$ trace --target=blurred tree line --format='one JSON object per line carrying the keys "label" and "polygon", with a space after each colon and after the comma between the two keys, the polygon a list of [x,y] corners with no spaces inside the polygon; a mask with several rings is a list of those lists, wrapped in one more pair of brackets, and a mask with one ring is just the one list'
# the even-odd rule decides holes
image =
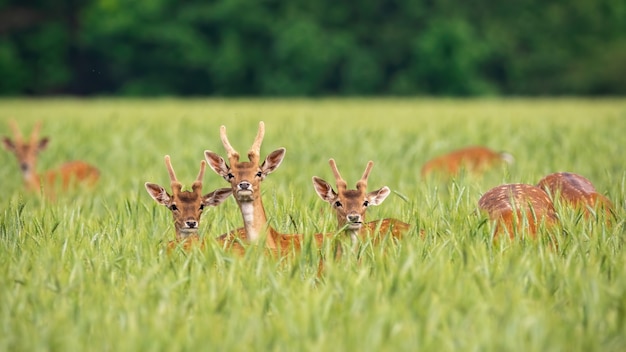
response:
{"label": "blurred tree line", "polygon": [[47,94],[108,95],[320,96],[327,95],[434,95],[467,96],[489,94],[516,95],[593,95],[626,93],[626,0],[524,0],[502,1],[480,0],[371,0],[349,1],[323,0],[136,0],[0,0],[0,95],[43,95]]}

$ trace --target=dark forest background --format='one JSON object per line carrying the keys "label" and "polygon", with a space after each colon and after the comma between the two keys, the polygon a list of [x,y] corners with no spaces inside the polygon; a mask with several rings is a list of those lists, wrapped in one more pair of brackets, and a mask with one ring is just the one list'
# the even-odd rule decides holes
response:
{"label": "dark forest background", "polygon": [[387,1],[279,0],[64,0],[0,0],[0,95],[109,95],[132,96],[272,96],[433,95],[456,96],[496,95],[622,95],[626,93],[626,0],[513,0],[509,1],[395,0]]}

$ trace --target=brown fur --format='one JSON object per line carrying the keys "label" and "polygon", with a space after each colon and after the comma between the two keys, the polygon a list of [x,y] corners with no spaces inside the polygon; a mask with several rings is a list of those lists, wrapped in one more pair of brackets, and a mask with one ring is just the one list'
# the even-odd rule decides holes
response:
{"label": "brown fur", "polygon": [[573,173],[563,172],[548,174],[538,182],[537,186],[549,193],[553,197],[557,196],[568,205],[572,206],[576,209],[584,211],[587,216],[591,215],[591,209],[603,209],[609,217],[612,213],[613,206],[610,200],[602,194],[599,193],[591,182],[583,176]]}
{"label": "brown fur", "polygon": [[488,148],[480,146],[471,146],[448,153],[432,159],[425,163],[421,170],[421,175],[425,177],[431,174],[439,174],[447,176],[451,176],[458,175],[463,170],[478,174],[483,172],[493,166],[506,162],[510,162],[511,157],[505,153],[496,152]]}
{"label": "brown fur", "polygon": [[28,141],[24,140],[17,124],[13,120],[10,125],[14,132],[14,139],[7,137],[3,137],[3,144],[6,149],[15,155],[22,173],[25,186],[27,190],[35,192],[42,192],[51,198],[55,198],[55,191],[60,186],[61,190],[65,191],[78,185],[83,184],[91,186],[95,184],[99,178],[100,172],[96,167],[80,160],[67,162],[54,169],[49,170],[41,174],[37,173],[37,163],[39,153],[46,149],[49,143],[49,138],[45,137],[40,139],[38,135],[41,124],[37,123]]}
{"label": "brown fur", "polygon": [[513,239],[516,233],[522,234],[526,231],[532,238],[536,237],[539,224],[544,223],[549,226],[559,222],[551,200],[543,190],[536,186],[525,184],[506,184],[493,188],[484,194],[480,199],[478,203],[480,209],[488,214],[490,219],[496,222],[495,237],[507,233]]}

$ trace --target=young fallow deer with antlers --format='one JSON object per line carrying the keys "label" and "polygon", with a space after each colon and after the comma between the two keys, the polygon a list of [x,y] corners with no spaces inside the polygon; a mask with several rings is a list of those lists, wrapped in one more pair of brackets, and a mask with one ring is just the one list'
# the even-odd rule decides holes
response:
{"label": "young fallow deer with antlers", "polygon": [[62,188],[65,190],[75,183],[95,184],[99,177],[99,171],[96,167],[82,161],[74,161],[66,162],[56,169],[50,170],[42,174],[38,174],[36,170],[37,161],[39,153],[44,150],[48,146],[50,139],[46,137],[40,139],[39,134],[41,123],[37,123],[31,133],[29,141],[25,141],[18,126],[15,121],[11,121],[10,126],[14,134],[14,139],[7,137],[3,137],[3,142],[4,148],[13,153],[18,161],[23,178],[25,186],[29,191],[42,192],[54,198],[54,190],[56,183],[60,181]]}
{"label": "young fallow deer with antlers", "polygon": [[200,170],[196,179],[192,184],[192,191],[182,190],[182,184],[178,180],[172,166],[169,155],[166,155],[164,159],[169,174],[172,193],[171,195],[160,185],[148,182],[145,183],[145,187],[148,193],[157,203],[166,207],[172,212],[176,234],[175,240],[169,242],[167,248],[169,253],[180,244],[185,250],[189,250],[195,245],[202,247],[204,243],[200,238],[198,234],[200,219],[204,208],[208,206],[216,206],[220,204],[232,194],[231,188],[222,188],[203,195],[202,190],[203,184],[202,180],[205,172],[206,164],[204,160],[201,161]]}
{"label": "young fallow deer with antlers", "polygon": [[261,196],[261,183],[265,178],[279,167],[285,155],[286,149],[281,147],[269,154],[261,164],[260,149],[265,133],[264,123],[260,122],[256,138],[248,152],[249,161],[239,161],[240,155],[231,145],[227,137],[225,126],[221,126],[220,131],[221,141],[227,153],[229,164],[219,155],[209,150],[205,150],[205,157],[211,169],[231,184],[233,195],[240,209],[244,223],[244,227],[227,234],[220,236],[221,240],[230,241],[239,238],[252,243],[264,239],[267,247],[272,250],[287,253],[293,249],[299,250],[302,244],[302,235],[296,234],[281,234],[269,225]]}
{"label": "young fallow deer with antlers", "polygon": [[386,186],[374,191],[367,193],[367,181],[374,162],[369,161],[361,178],[357,183],[355,190],[348,189],[347,183],[341,176],[338,170],[334,159],[330,159],[329,163],[334,175],[337,188],[336,192],[329,183],[316,176],[312,178],[314,188],[321,199],[331,204],[337,216],[339,230],[344,229],[350,236],[353,246],[357,244],[359,239],[364,240],[372,238],[374,243],[380,242],[381,236],[390,233],[393,238],[399,239],[409,230],[410,225],[399,220],[390,218],[365,223],[365,215],[368,207],[381,204],[390,193],[390,189]]}

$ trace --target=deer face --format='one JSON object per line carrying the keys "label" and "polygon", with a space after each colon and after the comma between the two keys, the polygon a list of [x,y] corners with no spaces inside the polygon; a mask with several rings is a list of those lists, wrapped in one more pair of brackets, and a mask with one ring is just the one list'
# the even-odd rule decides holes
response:
{"label": "deer face", "polygon": [[347,188],[347,184],[341,177],[336,167],[335,161],[331,158],[330,163],[336,178],[337,188],[336,192],[329,183],[318,177],[313,177],[313,185],[319,197],[330,204],[336,212],[339,228],[345,228],[351,231],[359,231],[362,227],[365,220],[366,211],[369,206],[378,205],[382,203],[390,193],[389,188],[385,186],[375,191],[366,193],[367,179],[373,163],[369,163],[363,176],[357,184],[357,189],[351,190]]}
{"label": "deer face", "polygon": [[210,151],[205,151],[205,156],[212,170],[213,170],[231,184],[232,191],[236,199],[239,203],[252,202],[260,197],[260,185],[263,180],[281,164],[285,154],[285,149],[281,148],[269,154],[261,166],[254,162],[235,162],[228,166],[223,158],[216,154]]}
{"label": "deer face", "polygon": [[222,203],[233,192],[228,188],[219,189],[207,194],[203,195],[199,191],[184,191],[176,192],[172,195],[168,194],[164,188],[156,184],[150,183],[145,184],[146,189],[150,195],[157,203],[165,206],[171,211],[173,216],[176,232],[184,237],[194,234],[197,234],[201,216],[204,209],[209,206],[216,206]]}
{"label": "deer face", "polygon": [[171,196],[162,186],[152,183],[146,183],[145,187],[150,196],[159,204],[165,206],[172,212],[174,220],[177,238],[184,238],[193,234],[197,234],[201,216],[205,207],[210,206],[216,206],[220,204],[232,194],[232,190],[229,188],[218,189],[208,194],[202,195],[202,178],[206,164],[203,160],[201,163],[201,170],[196,181],[192,185],[192,191],[182,191],[182,184],[178,182],[170,163],[169,156],[165,156],[166,164],[170,173],[172,193]]}
{"label": "deer face", "polygon": [[280,148],[270,153],[262,163],[260,163],[260,146],[262,142],[264,134],[264,125],[261,121],[257,136],[248,154],[249,161],[239,162],[239,155],[230,144],[226,135],[226,128],[222,126],[220,132],[223,144],[227,152],[230,165],[219,155],[209,150],[205,151],[205,157],[211,169],[230,183],[234,196],[239,204],[253,202],[260,198],[260,185],[267,175],[271,173],[280,166],[286,152],[285,148]]}
{"label": "deer face", "polygon": [[35,175],[36,165],[38,154],[46,148],[49,142],[49,138],[45,137],[40,139],[38,137],[40,126],[39,122],[33,130],[29,141],[24,141],[17,125],[15,122],[11,122],[11,127],[14,132],[14,139],[7,137],[3,138],[3,147],[14,154],[19,164],[20,169],[24,178],[28,179]]}

